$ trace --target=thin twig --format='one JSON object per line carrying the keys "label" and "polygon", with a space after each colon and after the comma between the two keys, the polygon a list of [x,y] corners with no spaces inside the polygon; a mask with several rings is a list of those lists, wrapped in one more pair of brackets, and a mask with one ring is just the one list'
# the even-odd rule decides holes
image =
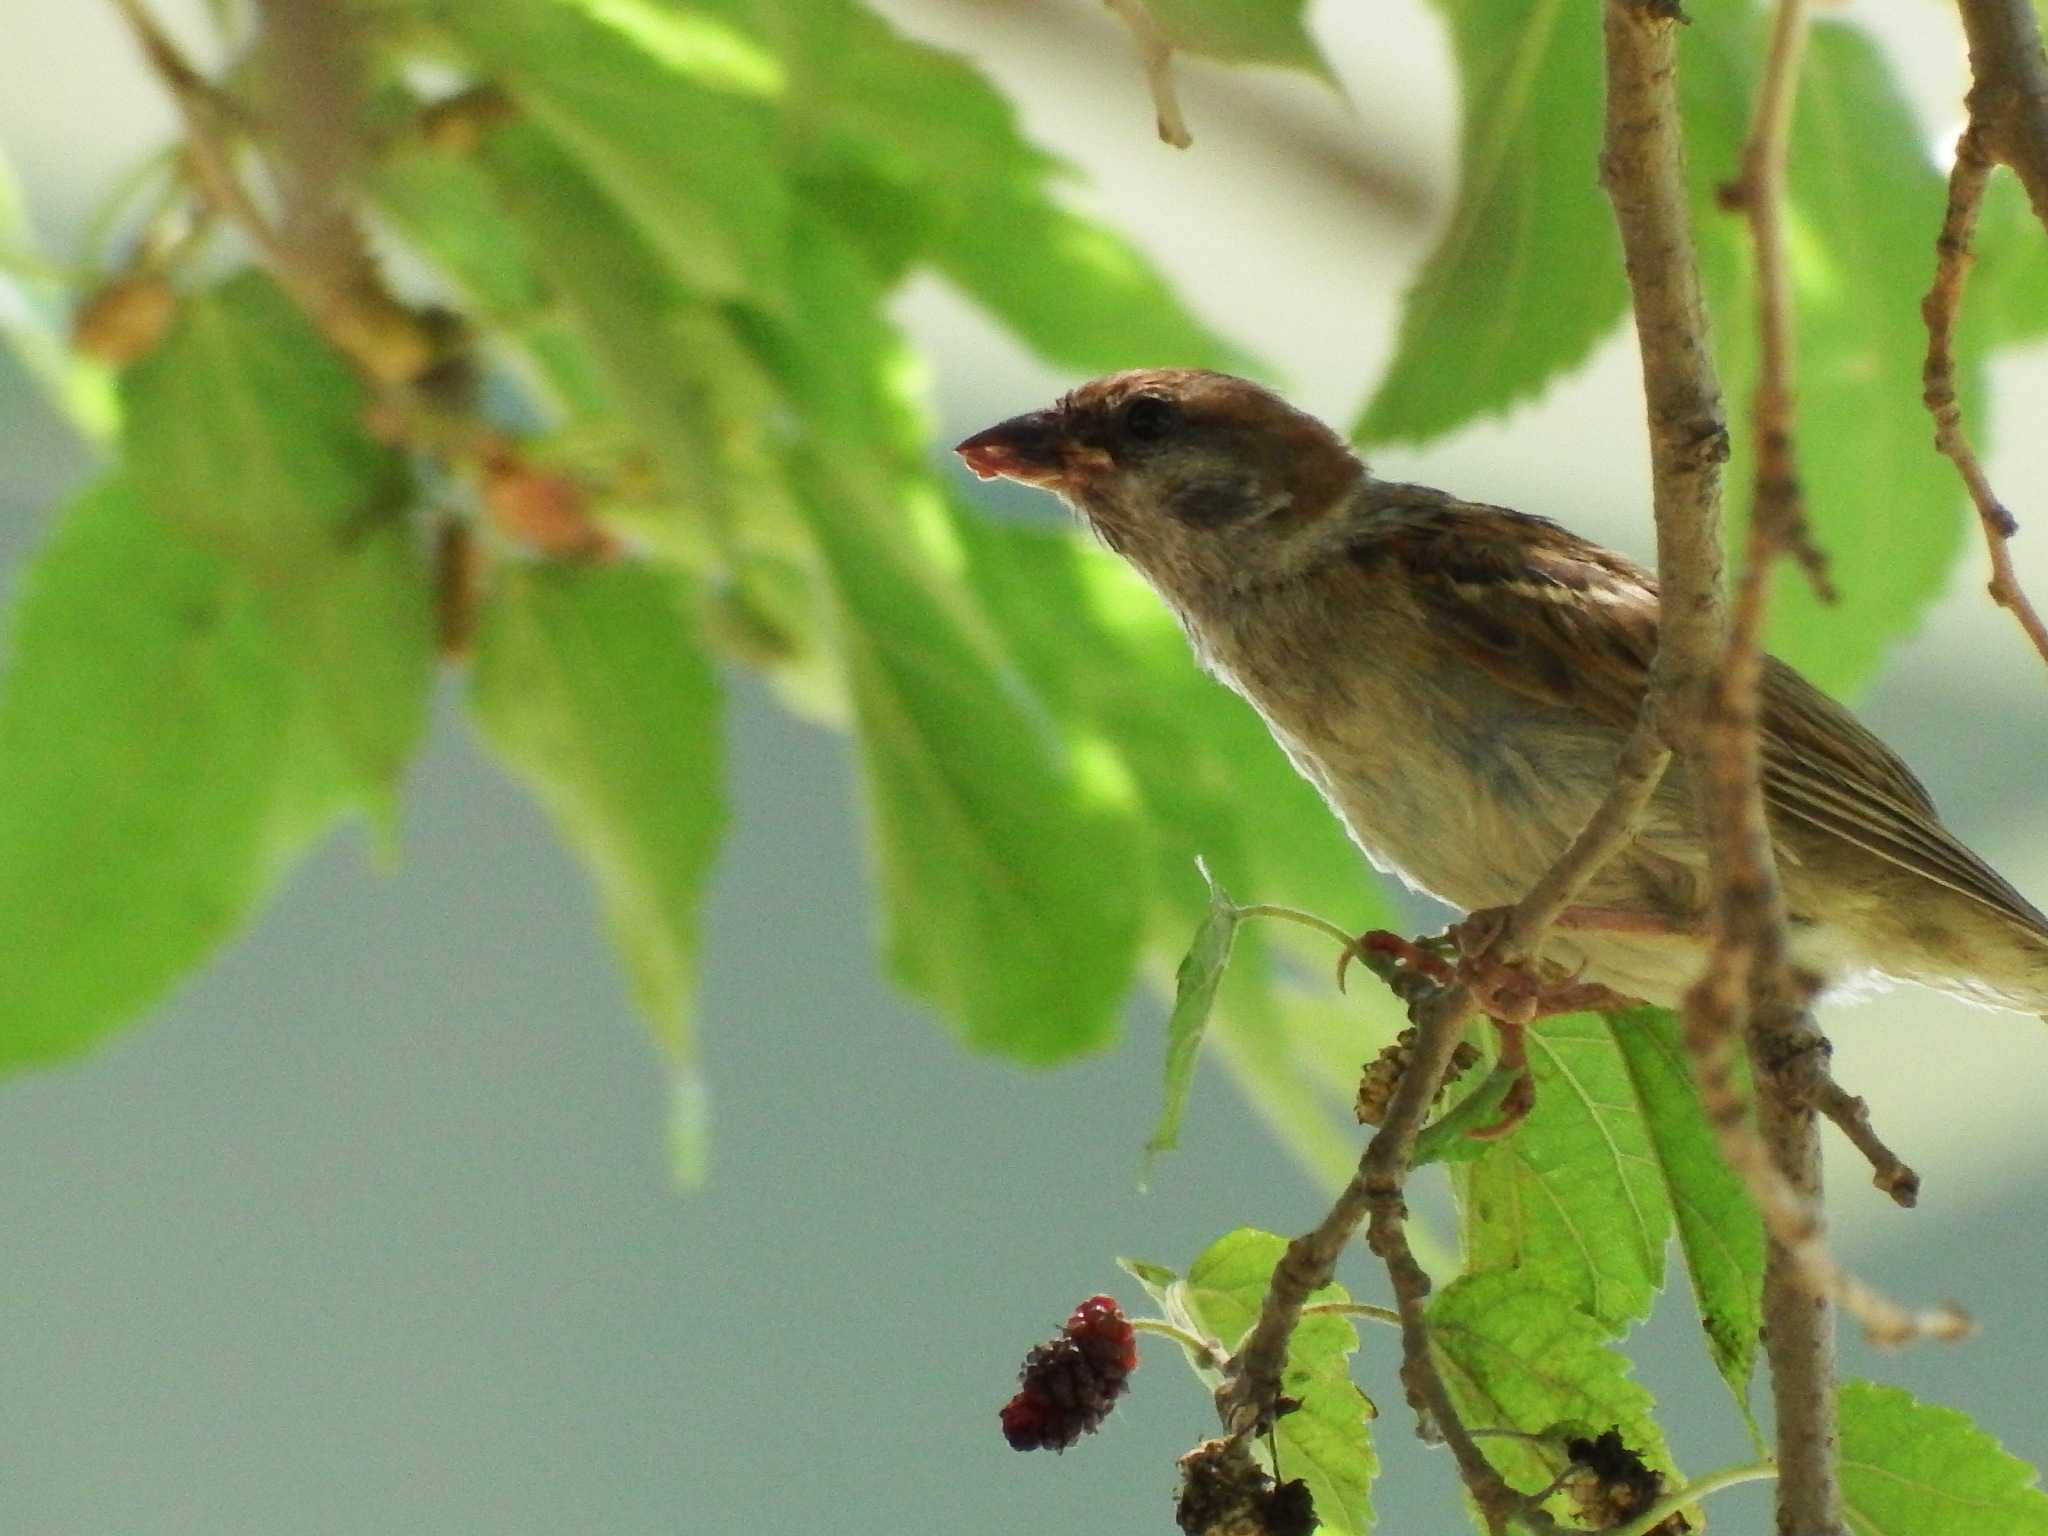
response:
{"label": "thin twig", "polygon": [[396,300],[383,283],[340,184],[356,129],[346,20],[307,0],[266,0],[266,42],[281,80],[309,88],[278,91],[284,119],[278,136],[288,144],[278,180],[286,195],[282,222],[261,207],[237,171],[238,150],[252,126],[240,106],[197,72],[141,0],[114,0],[153,70],[163,80],[185,124],[187,160],[200,193],[221,215],[241,228],[272,275],[335,347],[375,384],[401,386],[421,377],[447,349],[422,315]]}
{"label": "thin twig", "polygon": [[1988,590],[1995,603],[2011,611],[2039,654],[2048,662],[2048,627],[2023,590],[2012,562],[2009,543],[2018,526],[2015,518],[1998,499],[1965,432],[1955,386],[1954,338],[1971,258],[1971,244],[1982,199],[1993,164],[1978,123],[1973,121],[1960,137],[1950,178],[1944,221],[1936,243],[1936,265],[1932,284],[1920,307],[1930,338],[1923,370],[1923,400],[1935,423],[1935,448],[1954,463],[1970,495],[1986,541],[1992,574]]}
{"label": "thin twig", "polygon": [[1174,77],[1172,43],[1144,0],[1105,0],[1106,7],[1124,23],[1134,39],[1155,109],[1158,138],[1175,148],[1186,149],[1193,142],[1180,108]]}
{"label": "thin twig", "polygon": [[1915,1206],[1920,1187],[1920,1176],[1876,1135],[1865,1100],[1846,1091],[1829,1075],[1820,1086],[1814,1107],[1838,1127],[1871,1164],[1874,1185],[1905,1209]]}

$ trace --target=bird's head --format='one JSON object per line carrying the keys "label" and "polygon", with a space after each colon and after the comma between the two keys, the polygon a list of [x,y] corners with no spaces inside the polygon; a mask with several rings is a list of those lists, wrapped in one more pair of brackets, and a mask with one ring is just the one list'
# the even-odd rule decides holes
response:
{"label": "bird's head", "polygon": [[983,479],[1002,477],[1054,491],[1080,514],[1108,546],[1125,557],[1177,606],[1197,605],[1203,596],[1259,582],[1280,572],[1316,526],[1348,501],[1366,470],[1338,434],[1255,383],[1202,370],[1160,369],[1118,373],[1082,385],[1045,410],[1014,417],[965,439],[955,451]]}

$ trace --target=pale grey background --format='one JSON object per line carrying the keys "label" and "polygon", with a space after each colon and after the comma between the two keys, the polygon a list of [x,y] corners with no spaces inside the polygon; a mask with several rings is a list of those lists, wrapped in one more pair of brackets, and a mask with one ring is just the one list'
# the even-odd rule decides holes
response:
{"label": "pale grey background", "polygon": [[[1155,1356],[1113,1432],[1057,1460],[1010,1453],[994,1428],[1017,1356],[1083,1293],[1122,1284],[1109,1259],[1126,1251],[1178,1262],[1233,1223],[1299,1228],[1320,1203],[1213,1071],[1202,1078],[1185,1151],[1138,1195],[1133,1154],[1155,1098],[1158,1010],[1142,1004],[1121,1047],[1081,1067],[1034,1076],[968,1057],[878,979],[845,743],[788,719],[742,683],[734,703],[735,830],[713,893],[703,1015],[718,1115],[712,1188],[684,1198],[667,1185],[659,1075],[596,931],[584,885],[529,804],[474,752],[451,686],[408,796],[402,865],[381,873],[354,831],[312,857],[250,934],[150,1020],[83,1062],[0,1085],[0,1529],[58,1536],[266,1533],[1169,1530],[1170,1458],[1206,1429],[1205,1404],[1177,1363]],[[1191,67],[1184,85],[1199,148],[1184,157],[1154,145],[1122,39],[1086,0],[890,0],[906,26],[969,51],[1023,96],[1030,129],[1095,173],[1083,200],[1116,213],[1210,317],[1273,358],[1302,402],[1346,420],[1387,353],[1399,290],[1445,209],[1456,112],[1439,25],[1421,4],[1320,4],[1316,21],[1358,104],[1353,118],[1301,82]],[[1960,1296],[1986,1324],[1979,1342],[1857,1366],[1969,1409],[2025,1456],[2042,1457],[2043,1116],[2048,1037],[2033,1023],[1903,993],[1834,1017],[1844,1075],[1928,1177],[1926,1208],[1897,1214],[1843,1161],[1833,1203],[1849,1258],[1905,1297]],[[2038,898],[2048,893],[2045,681],[2007,622],[1987,609],[1975,550],[1949,598],[1867,698],[1867,714],[1924,772],[1956,824]],[[0,132],[46,228],[65,243],[111,172],[165,131],[168,116],[103,5],[5,3]],[[1556,515],[1641,553],[1648,545],[1632,356],[1618,337],[1586,377],[1534,408],[1386,467]],[[921,284],[902,313],[936,359],[934,396],[948,432],[967,430],[1063,386],[955,298]],[[89,465],[10,367],[0,370],[0,582],[11,582],[54,501]],[[1645,1364],[1683,1459],[1703,1471],[1743,1449],[1704,1365],[1681,1285],[1652,1329]],[[1369,1336],[1363,1380],[1385,1402],[1383,1529],[1456,1530],[1447,1469],[1408,1437],[1384,1336]],[[1996,479],[2025,518],[2041,501],[2048,360],[2038,352],[2002,367]],[[1886,25],[1933,135],[1950,127],[1962,64],[1944,7],[1863,4]],[[1759,1528],[1760,1497],[1717,1503],[1724,1531]],[[2035,590],[2048,590],[2048,533],[2020,544]]]}

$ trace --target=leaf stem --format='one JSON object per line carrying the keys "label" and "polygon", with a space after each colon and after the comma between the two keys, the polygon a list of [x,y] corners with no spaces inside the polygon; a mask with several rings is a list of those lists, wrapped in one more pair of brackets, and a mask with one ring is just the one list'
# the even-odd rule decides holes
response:
{"label": "leaf stem", "polygon": [[1775,1479],[1779,1473],[1775,1463],[1765,1460],[1726,1468],[1698,1479],[1685,1488],[1664,1497],[1625,1524],[1603,1532],[1600,1536],[1648,1536],[1674,1514],[1716,1492],[1746,1483]]}
{"label": "leaf stem", "polygon": [[1134,1331],[1151,1334],[1172,1340],[1213,1370],[1221,1371],[1227,1365],[1228,1357],[1215,1343],[1189,1330],[1164,1320],[1142,1317],[1132,1317],[1127,1320]]}
{"label": "leaf stem", "polygon": [[1361,1317],[1399,1328],[1401,1315],[1394,1309],[1372,1304],[1353,1301],[1308,1304],[1302,1308],[1302,1316],[1329,1315]]}
{"label": "leaf stem", "polygon": [[1314,930],[1332,938],[1341,945],[1348,948],[1354,944],[1357,937],[1326,919],[1308,912],[1276,904],[1261,903],[1238,907],[1237,914],[1241,918],[1261,917],[1285,920]]}

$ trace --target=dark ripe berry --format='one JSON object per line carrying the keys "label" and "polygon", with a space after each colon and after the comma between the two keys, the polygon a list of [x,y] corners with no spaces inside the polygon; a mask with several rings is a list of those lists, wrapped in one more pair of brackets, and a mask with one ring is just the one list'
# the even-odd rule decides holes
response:
{"label": "dark ripe berry", "polygon": [[1030,1350],[1019,1373],[1020,1389],[1000,1412],[1005,1440],[1018,1451],[1048,1448],[1063,1450],[1100,1426],[1127,1387],[1129,1374],[1137,1365],[1136,1335],[1112,1298],[1098,1295],[1078,1305],[1056,1337]]}

